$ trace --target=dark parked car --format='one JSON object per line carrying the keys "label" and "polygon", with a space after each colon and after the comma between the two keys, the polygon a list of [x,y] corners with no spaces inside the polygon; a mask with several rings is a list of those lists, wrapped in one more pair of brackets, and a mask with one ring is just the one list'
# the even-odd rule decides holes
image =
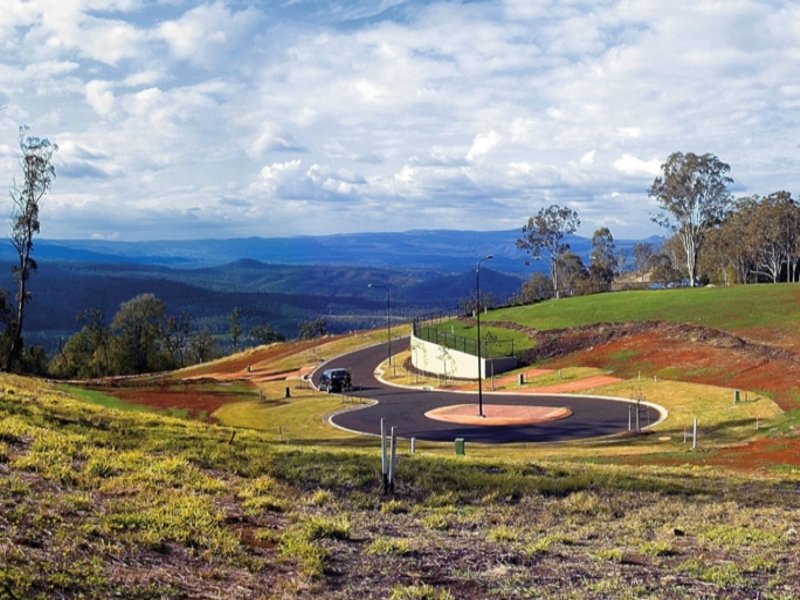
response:
{"label": "dark parked car", "polygon": [[352,380],[350,370],[345,368],[338,368],[334,369],[328,369],[323,372],[319,380],[319,387],[320,391],[325,391],[329,393],[336,392],[349,392],[352,388]]}

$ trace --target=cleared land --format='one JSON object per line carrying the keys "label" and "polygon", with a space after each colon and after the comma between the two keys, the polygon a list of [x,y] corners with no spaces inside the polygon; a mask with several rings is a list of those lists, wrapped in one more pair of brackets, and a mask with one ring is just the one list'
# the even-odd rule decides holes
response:
{"label": "cleared land", "polygon": [[258,597],[315,598],[660,597],[796,597],[800,592],[800,564],[796,552],[799,505],[790,478],[754,480],[707,469],[556,464],[538,460],[487,460],[469,456],[458,459],[401,451],[395,496],[380,496],[377,451],[311,447],[271,441],[260,433],[141,413],[115,411],[78,402],[46,384],[3,375],[0,402],[0,525],[2,529],[0,589],[7,598],[68,596],[145,598],[164,597]]}
{"label": "cleared land", "polygon": [[[520,309],[549,312],[568,353],[554,353],[526,370],[524,389],[579,383],[589,393],[640,399],[667,407],[670,417],[647,435],[550,445],[468,446],[466,457],[454,457],[452,444],[419,444],[415,455],[400,447],[395,495],[381,496],[377,441],[330,428],[323,418],[332,411],[353,406],[346,398],[317,394],[302,381],[303,370],[349,349],[384,340],[382,332],[324,340],[308,346],[265,348],[165,378],[111,383],[89,393],[2,374],[0,383],[0,597],[123,597],[445,598],[686,597],[789,598],[800,597],[800,560],[796,551],[800,518],[800,411],[795,410],[800,311],[790,306],[800,287],[762,286],[736,290],[741,316],[729,315],[733,329],[713,315],[722,295],[648,293],[636,301],[660,305],[658,321],[676,326],[631,325],[596,325],[632,317],[630,312],[572,323],[558,311],[585,311],[567,300]],[[204,393],[223,401],[206,422],[145,411],[176,409],[184,415],[204,417]],[[438,384],[401,367],[384,373],[393,381],[419,385]],[[693,452],[682,436],[695,415],[702,425],[698,449]],[[689,326],[668,312],[669,306],[693,301],[698,303],[679,309],[694,316]],[[624,301],[612,294],[590,297],[595,306]],[[508,389],[519,388],[515,374],[493,382]],[[555,350],[533,337],[531,351]],[[164,391],[158,402],[136,389]],[[518,324],[527,337],[531,325],[526,315]],[[507,324],[514,313],[488,314]],[[733,404],[733,387],[741,388],[741,402]],[[784,300],[781,320],[772,303]],[[598,383],[608,373],[617,380]],[[92,403],[140,410],[124,411]]]}

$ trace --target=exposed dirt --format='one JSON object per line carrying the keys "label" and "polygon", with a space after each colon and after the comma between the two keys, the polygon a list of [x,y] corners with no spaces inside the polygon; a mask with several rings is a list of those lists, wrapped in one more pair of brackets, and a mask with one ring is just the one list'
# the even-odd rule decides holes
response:
{"label": "exposed dirt", "polygon": [[[728,468],[747,472],[762,471],[768,471],[776,465],[795,467],[800,467],[800,439],[760,439],[745,444],[718,450],[708,454],[699,454],[692,457],[691,463],[709,466],[722,466]],[[628,458],[627,462],[633,464],[652,464],[672,466],[684,465],[688,462],[686,458],[654,457],[641,456]]]}
{"label": "exposed dirt", "polygon": [[604,375],[596,375],[576,380],[533,388],[521,388],[515,391],[526,393],[563,393],[576,392],[601,386],[608,385],[622,381],[622,378]]}
{"label": "exposed dirt", "polygon": [[250,392],[205,389],[210,384],[218,386],[240,381],[248,389],[257,390],[257,383],[301,378],[312,371],[314,367],[304,367],[297,370],[274,370],[275,362],[318,345],[320,339],[305,341],[289,342],[260,347],[233,357],[187,369],[168,375],[169,378],[155,380],[150,377],[111,377],[97,380],[86,388],[109,394],[126,402],[164,410],[175,409],[187,412],[190,417],[205,419],[223,405],[251,398]]}
{"label": "exposed dirt", "polygon": [[[221,374],[242,373],[253,372],[263,376],[270,374],[270,365],[282,359],[309,349],[320,344],[320,339],[302,341],[286,342],[258,348],[248,352],[237,355],[231,358],[202,365],[176,373],[177,378],[186,379],[201,376],[212,376]],[[335,341],[338,337],[325,338],[326,342]],[[271,373],[275,373],[274,368]]]}
{"label": "exposed dirt", "polygon": [[800,356],[787,348],[756,342],[725,332],[700,326],[662,322],[641,322],[620,324],[604,323],[590,326],[541,332],[506,323],[502,325],[524,331],[536,341],[536,347],[527,352],[524,360],[531,363],[547,359],[547,367],[586,366],[609,370],[622,377],[633,377],[640,373],[693,382],[772,393],[774,399],[783,410],[800,409],[800,398],[795,397],[800,374]]}
{"label": "exposed dirt", "polygon": [[533,425],[569,417],[573,413],[570,409],[563,407],[530,406],[487,404],[483,407],[484,417],[475,414],[475,403],[446,406],[431,410],[425,413],[426,417],[436,420],[460,424],[488,426]]}
{"label": "exposed dirt", "polygon": [[225,404],[250,398],[250,392],[219,390],[207,390],[198,385],[165,382],[138,387],[130,385],[122,386],[94,386],[89,388],[114,396],[128,403],[146,406],[162,410],[176,409],[186,410],[192,418],[208,418],[212,413]]}
{"label": "exposed dirt", "polygon": [[523,331],[536,342],[536,346],[525,353],[524,359],[531,364],[539,360],[560,356],[606,344],[617,339],[648,332],[657,332],[665,340],[687,340],[714,347],[739,351],[751,357],[772,360],[784,359],[800,364],[800,356],[785,348],[749,340],[727,332],[698,325],[655,321],[644,321],[628,323],[600,323],[588,326],[542,331],[523,327],[517,324],[508,322],[492,322],[492,325]]}
{"label": "exposed dirt", "polygon": [[756,468],[767,468],[776,464],[800,466],[800,440],[794,439],[761,439],[742,446],[725,449],[708,458],[705,464],[726,466],[738,469],[749,470]]}
{"label": "exposed dirt", "polygon": [[[495,381],[495,388],[502,391],[513,391],[516,394],[564,393],[577,392],[622,381],[621,378],[608,375],[596,375],[574,380],[544,386],[530,387],[514,387],[509,389],[516,381],[516,377],[506,378]],[[456,388],[461,391],[472,391],[477,390],[477,384],[469,384]],[[549,369],[536,369],[532,371],[544,371],[546,374],[553,371]],[[503,390],[503,386],[508,389]]]}

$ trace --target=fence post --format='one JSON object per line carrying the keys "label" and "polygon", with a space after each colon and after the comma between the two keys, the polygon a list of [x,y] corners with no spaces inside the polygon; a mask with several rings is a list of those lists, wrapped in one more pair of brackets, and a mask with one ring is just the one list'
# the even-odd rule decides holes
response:
{"label": "fence post", "polygon": [[388,486],[389,482],[388,479],[386,438],[385,421],[382,417],[380,421],[381,451],[381,466],[382,488],[385,495],[388,491]]}
{"label": "fence post", "polygon": [[390,493],[394,493],[395,473],[396,451],[397,438],[396,437],[395,427],[392,425],[390,436],[390,452],[389,473],[388,480],[389,478],[388,490]]}

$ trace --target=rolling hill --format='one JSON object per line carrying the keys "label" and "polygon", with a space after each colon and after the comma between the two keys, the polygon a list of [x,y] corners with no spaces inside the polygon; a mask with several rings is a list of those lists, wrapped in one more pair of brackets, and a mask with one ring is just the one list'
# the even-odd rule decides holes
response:
{"label": "rolling hill", "polygon": [[[520,290],[523,280],[534,271],[548,268],[542,261],[525,266],[524,255],[515,248],[516,231],[484,232],[456,231],[411,231],[402,233],[373,233],[291,238],[130,242],[91,240],[36,240],[33,253],[41,268],[29,282],[32,295],[26,326],[26,343],[42,345],[52,353],[61,339],[80,328],[74,317],[87,308],[100,307],[110,319],[121,303],[141,293],[153,293],[166,303],[169,315],[188,311],[198,328],[204,326],[225,340],[229,316],[234,307],[242,308],[245,330],[257,324],[268,324],[288,337],[296,336],[299,323],[325,316],[333,333],[374,326],[385,317],[385,297],[382,291],[367,288],[370,282],[389,286],[395,319],[406,320],[422,313],[455,309],[463,299],[473,296],[476,259],[492,253],[496,258],[482,267],[482,289],[501,303]],[[11,247],[0,245],[0,286],[13,290],[10,270],[14,257]],[[588,259],[590,241],[575,235],[569,239],[574,250]],[[617,246],[630,249],[634,241],[620,241]]]}

